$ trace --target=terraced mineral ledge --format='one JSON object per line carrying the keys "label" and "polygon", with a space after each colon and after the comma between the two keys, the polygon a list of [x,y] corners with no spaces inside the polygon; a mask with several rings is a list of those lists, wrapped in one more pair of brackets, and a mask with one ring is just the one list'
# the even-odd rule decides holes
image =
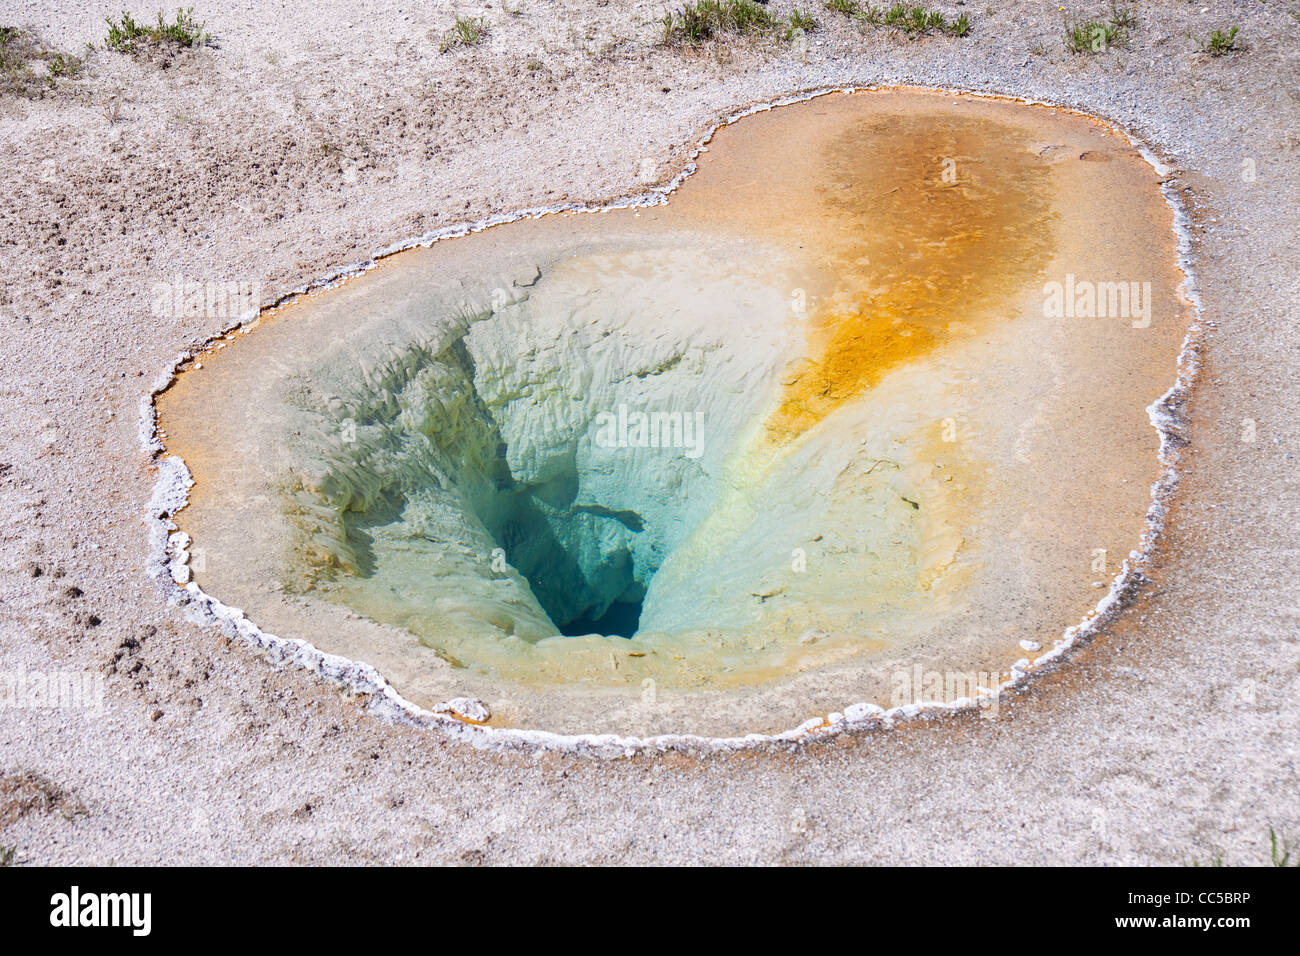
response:
{"label": "terraced mineral ledge", "polygon": [[205,353],[157,402],[169,453],[183,457],[196,481],[178,523],[192,539],[187,578],[273,633],[372,664],[407,698],[426,707],[459,696],[486,700],[493,724],[572,732],[736,734],[779,731],[861,700],[889,706],[926,697],[915,676],[936,673],[990,688],[1091,611],[1142,534],[1160,442],[1145,409],[1171,385],[1191,309],[1180,293],[1172,219],[1151,166],[1115,131],[1076,113],[970,96],[893,91],[833,95],[747,117],[718,131],[695,172],[664,206],[527,219],[390,257],[364,275],[277,309]]}

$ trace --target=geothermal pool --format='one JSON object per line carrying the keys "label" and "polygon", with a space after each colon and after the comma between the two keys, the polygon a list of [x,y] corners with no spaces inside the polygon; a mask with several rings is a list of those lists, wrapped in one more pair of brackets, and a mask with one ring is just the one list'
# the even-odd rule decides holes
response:
{"label": "geothermal pool", "polygon": [[991,688],[1019,661],[1047,650],[1095,607],[1143,533],[1160,442],[1145,409],[1172,384],[1191,311],[1181,292],[1172,219],[1152,168],[1125,139],[1094,119],[1046,107],[922,90],[834,94],[748,116],[716,131],[696,170],[663,205],[529,218],[387,257],[367,273],[288,303],[213,344],[156,402],[168,454],[182,457],[196,482],[176,522],[191,540],[187,579],[267,630],[376,667],[406,698],[427,708],[460,696],[487,702],[491,725],[578,732],[738,734],[779,731],[861,700],[891,706],[927,696],[912,674],[962,675]]}

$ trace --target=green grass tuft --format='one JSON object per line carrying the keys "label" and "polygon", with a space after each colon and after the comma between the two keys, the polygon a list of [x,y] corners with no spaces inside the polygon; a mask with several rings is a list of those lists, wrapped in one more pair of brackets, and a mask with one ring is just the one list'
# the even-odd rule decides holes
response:
{"label": "green grass tuft", "polygon": [[489,24],[485,19],[457,15],[452,26],[443,37],[440,44],[440,52],[445,52],[455,47],[465,47],[474,46],[481,42],[490,32]]}
{"label": "green grass tuft", "polygon": [[[1272,826],[1269,827],[1271,855],[1272,864],[1276,867],[1286,867],[1293,866],[1290,862],[1291,854],[1289,843],[1284,839],[1279,839]],[[1295,866],[1300,866],[1300,861],[1296,862]]]}
{"label": "green grass tuft", "polygon": [[1077,54],[1094,54],[1106,52],[1111,46],[1121,46],[1126,44],[1137,22],[1135,13],[1116,0],[1112,0],[1110,19],[1080,19],[1064,13],[1065,46],[1069,52]]}
{"label": "green grass tuft", "polygon": [[[1300,867],[1300,859],[1292,863],[1290,843],[1284,838],[1280,837],[1271,825],[1268,828],[1270,847],[1271,864],[1276,867]],[[1214,856],[1210,862],[1203,864],[1197,859],[1193,859],[1190,865],[1194,867],[1208,866],[1213,867],[1225,867],[1224,855],[1220,852]]]}
{"label": "green grass tuft", "polygon": [[1087,20],[1085,21],[1073,21],[1066,27],[1066,48],[1073,53],[1103,53],[1120,35],[1118,29],[1101,21]]}
{"label": "green grass tuft", "polygon": [[813,17],[795,8],[790,15],[788,22],[789,26],[787,33],[787,40],[797,29],[806,32],[810,32],[816,29],[817,24]]}
{"label": "green grass tuft", "polygon": [[204,25],[194,19],[192,7],[177,10],[176,18],[172,23],[167,22],[163,13],[158,12],[156,24],[150,27],[136,22],[128,12],[123,11],[119,19],[106,18],[108,33],[106,40],[107,47],[121,53],[136,54],[144,52],[150,48],[168,47],[177,48],[193,48],[208,45],[212,38],[204,29]]}
{"label": "green grass tuft", "polygon": [[1137,25],[1136,8],[1126,8],[1118,2],[1112,2],[1110,24],[1118,29],[1129,31]]}
{"label": "green grass tuft", "polygon": [[884,27],[893,29],[915,37],[931,33],[946,33],[953,36],[966,36],[970,30],[970,20],[964,13],[950,23],[942,12],[929,10],[921,6],[909,6],[899,3],[883,9],[869,5],[861,6],[853,0],[827,0],[826,4],[828,8],[854,17],[862,24],[873,27]]}
{"label": "green grass tuft", "polygon": [[1222,30],[1216,29],[1211,32],[1207,41],[1203,42],[1200,51],[1216,57],[1241,50],[1236,44],[1236,38],[1239,28],[1233,25],[1226,33]]}
{"label": "green grass tuft", "polygon": [[687,43],[698,44],[725,33],[744,34],[771,32],[777,25],[777,20],[766,8],[752,0],[689,0],[680,9],[665,14],[661,21],[664,44]]}

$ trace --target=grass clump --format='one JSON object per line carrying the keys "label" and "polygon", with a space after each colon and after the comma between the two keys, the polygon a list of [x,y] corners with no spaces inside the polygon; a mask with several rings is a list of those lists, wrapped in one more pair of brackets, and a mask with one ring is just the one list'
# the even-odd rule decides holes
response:
{"label": "grass clump", "polygon": [[1110,25],[1118,29],[1127,31],[1136,26],[1137,21],[1135,8],[1129,10],[1118,3],[1113,3],[1111,9]]}
{"label": "grass clump", "polygon": [[106,43],[109,48],[122,52],[135,52],[138,48],[138,42],[142,41],[148,36],[148,28],[136,23],[128,12],[122,11],[120,21],[115,21],[111,18],[106,18],[106,22],[109,28]]}
{"label": "grass clump", "polygon": [[[1270,858],[1273,866],[1283,868],[1300,867],[1300,860],[1292,861],[1292,849],[1288,840],[1279,836],[1271,825],[1268,828],[1270,848]],[[1192,859],[1191,867],[1207,866],[1212,867],[1225,867],[1224,855],[1219,851],[1210,862],[1203,864],[1197,859]]]}
{"label": "grass clump", "polygon": [[1063,17],[1065,33],[1065,46],[1069,52],[1077,54],[1089,53],[1093,54],[1105,52],[1109,47],[1127,43],[1130,32],[1137,22],[1134,12],[1117,3],[1112,3],[1110,18],[1104,20],[1075,18],[1067,14]]}
{"label": "grass clump", "polygon": [[135,54],[143,52],[150,48],[192,48],[208,45],[212,38],[204,29],[204,24],[195,20],[192,7],[177,10],[176,19],[168,24],[162,11],[158,13],[156,23],[152,25],[138,24],[128,12],[123,11],[119,19],[107,18],[108,32],[106,43],[107,47],[122,53]]}
{"label": "grass clump", "polygon": [[477,45],[491,32],[488,23],[485,19],[457,15],[452,26],[443,37],[440,44],[440,52],[445,52],[456,47],[468,47]]}
{"label": "grass clump", "polygon": [[1112,27],[1098,20],[1073,21],[1066,27],[1066,47],[1071,53],[1103,52],[1117,36],[1118,32]]}
{"label": "grass clump", "polygon": [[1300,866],[1300,861],[1294,864],[1291,863],[1291,849],[1289,843],[1284,839],[1280,840],[1271,825],[1269,828],[1271,859],[1274,866],[1284,868],[1292,866]]}
{"label": "grass clump", "polygon": [[885,25],[899,28],[909,33],[919,34],[931,29],[942,29],[945,24],[945,16],[939,11],[929,11],[919,6],[909,8],[897,3],[886,11],[884,17]]}
{"label": "grass clump", "polygon": [[30,99],[38,98],[55,87],[58,80],[77,77],[84,63],[82,58],[60,52],[48,47],[27,31],[11,26],[0,26],[0,94],[11,94]]}
{"label": "grass clump", "polygon": [[788,21],[788,28],[785,34],[785,40],[793,39],[797,31],[805,33],[815,30],[817,25],[813,17],[796,8],[790,15]]}
{"label": "grass clump", "polygon": [[169,42],[182,47],[194,47],[206,45],[211,39],[210,35],[204,31],[204,24],[195,21],[192,8],[178,9],[175,21],[169,24],[165,22],[163,15],[159,12],[156,26],[152,28],[149,35],[156,42]]}
{"label": "grass clump", "polygon": [[891,28],[915,37],[930,33],[944,33],[954,36],[966,36],[970,31],[970,20],[964,13],[950,22],[942,12],[929,10],[921,6],[909,6],[899,3],[886,8],[879,8],[868,5],[861,6],[853,0],[826,0],[827,7],[854,17],[867,26]]}
{"label": "grass clump", "polygon": [[680,9],[665,14],[661,21],[664,44],[687,43],[698,44],[724,33],[747,34],[772,31],[777,25],[777,19],[761,5],[753,0],[689,0]]}
{"label": "grass clump", "polygon": [[1201,44],[1200,51],[1216,57],[1241,50],[1236,44],[1236,38],[1239,28],[1233,25],[1227,32],[1217,29],[1211,32],[1208,39]]}
{"label": "grass clump", "polygon": [[1073,53],[1101,53],[1120,39],[1120,30],[1107,23],[1093,20],[1073,21],[1066,26],[1066,48]]}

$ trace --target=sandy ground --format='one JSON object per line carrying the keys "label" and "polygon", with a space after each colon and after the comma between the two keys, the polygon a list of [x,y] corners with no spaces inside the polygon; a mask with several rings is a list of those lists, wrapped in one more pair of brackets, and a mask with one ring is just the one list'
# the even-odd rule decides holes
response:
{"label": "sandy ground", "polygon": [[[732,42],[689,53],[656,48],[658,4],[524,0],[518,17],[486,6],[493,32],[481,47],[438,54],[452,5],[304,3],[199,9],[220,45],[158,64],[94,52],[84,75],[38,101],[0,99],[0,315],[6,346],[0,406],[0,671],[103,673],[104,710],[0,708],[0,843],[21,863],[258,862],[750,862],[1258,864],[1268,859],[1268,827],[1300,843],[1296,457],[1297,265],[1297,12],[1280,3],[1143,3],[1131,45],[1094,58],[1066,54],[1056,4],[968,4],[972,36],[909,41],[885,32],[862,35],[827,11],[806,55],[782,45]],[[1154,146],[1171,166],[1196,223],[1194,258],[1208,329],[1180,487],[1153,581],[1113,629],[986,720],[957,718],[784,751],[702,759],[680,754],[600,761],[560,755],[495,755],[376,720],[332,686],[268,664],[169,611],[143,575],[148,548],[142,519],[155,475],[136,438],[139,397],[179,350],[224,326],[224,318],[166,319],[150,314],[151,288],[179,273],[196,281],[257,281],[268,300],[413,234],[495,212],[569,199],[595,201],[633,191],[647,161],[665,181],[686,161],[692,143],[726,112],[808,88],[867,83],[910,83],[1003,92],[1070,104],[1117,122]],[[26,26],[65,51],[102,41],[112,3],[4,3],[0,23]],[[1248,51],[1214,60],[1196,52],[1193,39],[1236,22]]]}

